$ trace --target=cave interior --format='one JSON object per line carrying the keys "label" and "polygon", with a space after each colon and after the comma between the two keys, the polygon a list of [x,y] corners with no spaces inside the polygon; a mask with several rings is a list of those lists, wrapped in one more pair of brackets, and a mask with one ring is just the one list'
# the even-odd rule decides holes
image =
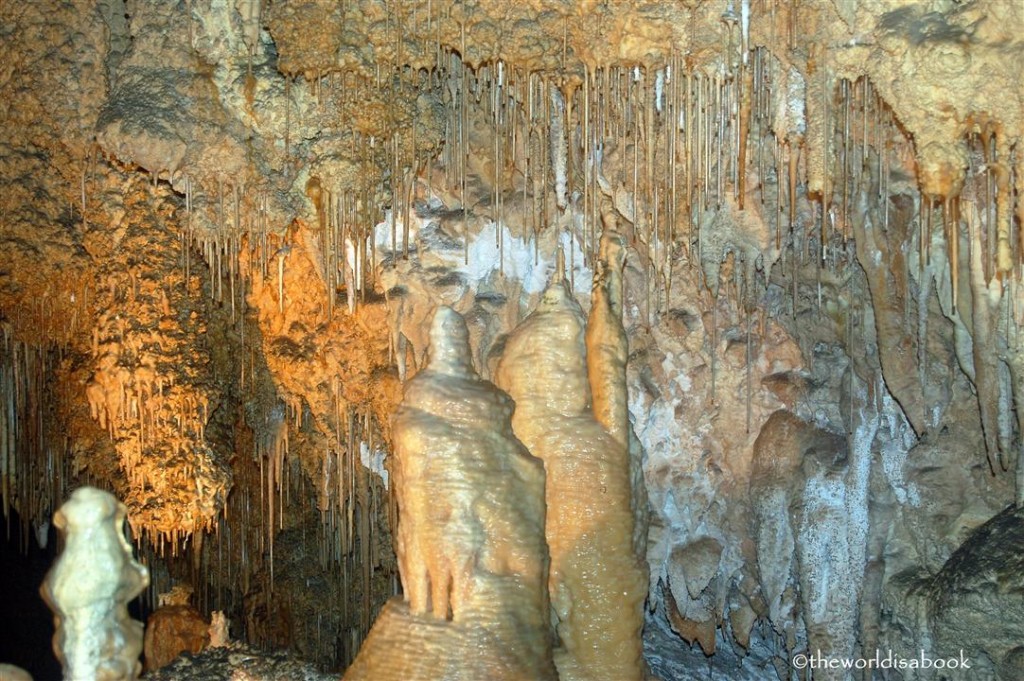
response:
{"label": "cave interior", "polygon": [[[150,581],[129,611],[147,624],[146,678],[228,678],[238,649],[270,670],[244,678],[588,680],[1024,678],[1024,102],[1024,3],[1008,0],[57,0],[0,3],[0,487],[6,532],[0,547],[4,620],[24,622],[0,642],[0,658],[45,679],[60,677],[39,585],[66,540],[52,519],[73,490],[87,485],[112,492],[127,509],[126,534]],[[812,654],[829,659],[971,659],[969,677],[933,669],[801,670]],[[215,613],[229,623],[231,646],[207,647],[206,628]],[[190,672],[171,661],[182,650],[194,655]]]}

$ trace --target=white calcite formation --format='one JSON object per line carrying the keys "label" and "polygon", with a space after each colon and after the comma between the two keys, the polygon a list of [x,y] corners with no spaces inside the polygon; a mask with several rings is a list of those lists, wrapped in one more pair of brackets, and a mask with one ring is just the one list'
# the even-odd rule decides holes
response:
{"label": "white calcite formation", "polygon": [[230,642],[230,623],[223,611],[214,611],[211,616],[211,622],[208,629],[209,641],[209,647],[222,647],[227,646]]}
{"label": "white calcite formation", "polygon": [[129,617],[126,605],[150,583],[148,569],[134,561],[131,547],[123,534],[127,508],[110,494],[91,487],[83,487],[76,490],[55,515],[54,524],[64,535],[65,549],[46,577],[42,590],[43,595],[55,614],[54,651],[64,666],[64,679],[71,681],[115,681],[136,679],[141,671],[139,656],[143,647],[143,624]]}
{"label": "white calcite formation", "polygon": [[513,404],[509,396],[478,376],[471,362],[468,328],[459,313],[441,306],[433,317],[428,364],[406,386],[404,399],[394,416],[394,483],[399,509],[397,553],[406,602],[392,601],[382,613],[345,679],[401,680],[426,679],[554,679],[547,601],[548,550],[544,540],[544,467],[513,435],[511,423]]}
{"label": "white calcite formation", "polygon": [[[604,372],[603,381],[592,390],[587,362],[604,362],[624,368],[624,361],[615,361],[616,353],[608,348],[588,354],[584,335],[604,343],[625,342],[619,333],[586,332],[586,320],[564,281],[557,277],[534,310],[509,337],[495,379],[517,401],[513,424],[516,435],[545,463],[547,475],[547,539],[551,551],[550,596],[559,647],[555,649],[559,678],[619,681],[644,678],[640,635],[643,622],[643,603],[647,591],[646,574],[634,550],[633,536],[635,524],[627,437],[628,425],[623,420],[624,372],[617,388]],[[622,324],[610,316],[606,317],[607,325]]]}

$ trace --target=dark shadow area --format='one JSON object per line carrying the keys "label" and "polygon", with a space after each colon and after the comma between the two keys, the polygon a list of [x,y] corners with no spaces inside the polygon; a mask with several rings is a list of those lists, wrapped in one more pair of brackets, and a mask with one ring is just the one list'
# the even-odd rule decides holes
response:
{"label": "dark shadow area", "polygon": [[35,681],[59,681],[62,677],[62,669],[53,653],[51,644],[54,631],[53,616],[39,593],[39,588],[56,555],[57,533],[50,525],[46,550],[41,548],[31,530],[25,536],[20,516],[11,508],[0,530],[0,619],[4,624],[0,629],[0,663],[14,664],[24,669],[32,675]]}

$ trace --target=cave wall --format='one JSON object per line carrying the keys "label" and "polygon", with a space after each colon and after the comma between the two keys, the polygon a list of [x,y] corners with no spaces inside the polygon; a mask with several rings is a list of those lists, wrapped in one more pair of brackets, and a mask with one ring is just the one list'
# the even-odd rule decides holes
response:
{"label": "cave wall", "polygon": [[[940,618],[914,602],[973,531],[1024,494],[1022,301],[1022,88],[1024,9],[1000,0],[742,2],[328,2],[55,0],[0,7],[6,65],[0,75],[0,244],[3,505],[40,528],[73,485],[88,481],[118,492],[154,576],[153,595],[176,581],[192,581],[202,610],[226,609],[251,642],[290,646],[327,668],[350,663],[384,600],[399,589],[391,538],[396,512],[388,484],[391,418],[403,383],[423,365],[433,309],[448,304],[467,319],[477,372],[492,379],[509,333],[534,308],[561,260],[574,298],[588,312],[604,215],[617,221],[625,243],[622,272],[632,446],[649,494],[649,630],[689,641],[735,675],[757,660],[786,672],[789,655],[811,647],[845,655],[887,646],[908,654],[952,640],[928,633]],[[1001,647],[983,662],[1004,675],[1019,655]]]}

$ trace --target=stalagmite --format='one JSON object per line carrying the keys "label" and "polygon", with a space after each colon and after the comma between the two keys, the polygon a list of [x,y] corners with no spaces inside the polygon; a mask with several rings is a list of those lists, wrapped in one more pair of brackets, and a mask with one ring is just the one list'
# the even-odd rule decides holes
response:
{"label": "stalagmite", "polygon": [[479,377],[472,365],[467,326],[461,316],[448,307],[439,307],[432,322],[428,363],[406,386],[404,399],[393,419],[395,449],[394,488],[398,497],[399,520],[396,548],[405,596],[386,605],[345,680],[513,679],[524,681],[556,678],[548,629],[548,554],[544,539],[544,469],[511,432],[513,404],[507,395]]}
{"label": "stalagmite", "polygon": [[593,394],[593,410],[595,417],[608,433],[622,444],[626,444],[629,426],[627,389],[624,377],[628,351],[628,344],[621,322],[623,293],[621,275],[624,259],[622,239],[614,229],[614,217],[606,214],[599,258],[599,275],[595,282],[595,294],[586,330],[586,342],[588,357],[588,378]]}
{"label": "stalagmite", "polygon": [[[644,678],[640,639],[646,584],[645,573],[634,551],[634,519],[628,447],[607,431],[595,416],[588,367],[584,316],[562,279],[549,285],[535,311],[509,336],[495,379],[517,402],[512,428],[532,453],[544,461],[547,473],[546,495],[548,504],[546,535],[551,551],[550,594],[556,633],[561,645],[555,652],[560,679],[620,680]],[[613,396],[621,392],[601,386],[601,416],[614,421],[618,403]]]}
{"label": "stalagmite", "polygon": [[123,534],[127,509],[111,495],[94,488],[78,488],[54,516],[54,525],[64,533],[65,549],[47,576],[42,589],[43,595],[56,616],[54,651],[64,666],[64,679],[76,681],[126,681],[138,678],[141,671],[139,658],[143,645],[143,625],[129,617],[126,605],[149,585],[149,571],[134,560],[131,547]]}
{"label": "stalagmite", "polygon": [[634,551],[641,561],[645,554],[648,525],[648,503],[642,468],[642,449],[632,429],[629,412],[629,399],[626,376],[629,345],[622,323],[624,288],[622,275],[625,259],[623,239],[616,229],[614,215],[604,214],[590,313],[587,323],[585,338],[587,357],[588,378],[593,394],[593,412],[596,419],[613,438],[628,449],[632,492],[631,501],[634,519]]}

